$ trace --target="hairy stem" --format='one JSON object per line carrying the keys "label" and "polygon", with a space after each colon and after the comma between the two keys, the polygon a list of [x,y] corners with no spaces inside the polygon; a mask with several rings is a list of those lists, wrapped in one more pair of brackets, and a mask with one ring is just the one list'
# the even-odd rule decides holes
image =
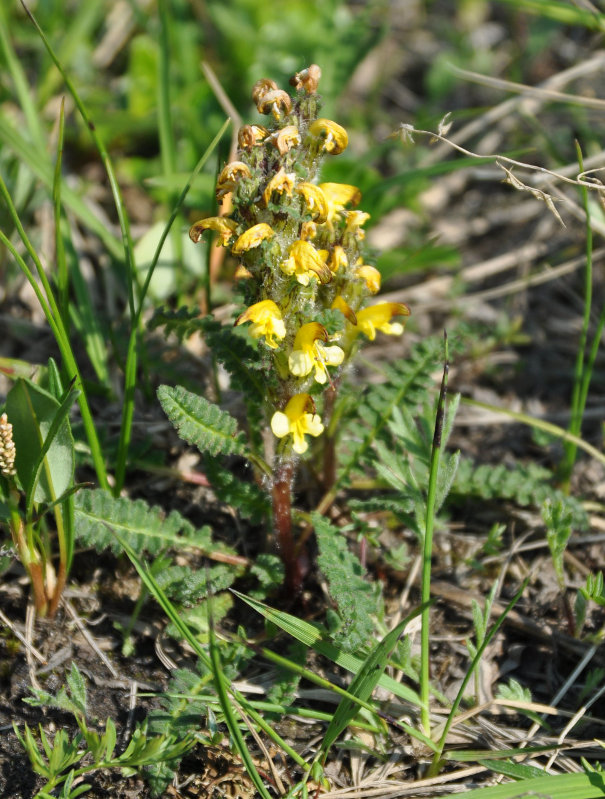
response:
{"label": "hairy stem", "polygon": [[292,530],[291,505],[291,488],[294,471],[294,462],[290,460],[283,460],[276,465],[272,492],[273,510],[273,524],[275,536],[280,556],[285,568],[285,589],[294,595],[298,595],[302,589],[302,573],[299,559],[297,555]]}

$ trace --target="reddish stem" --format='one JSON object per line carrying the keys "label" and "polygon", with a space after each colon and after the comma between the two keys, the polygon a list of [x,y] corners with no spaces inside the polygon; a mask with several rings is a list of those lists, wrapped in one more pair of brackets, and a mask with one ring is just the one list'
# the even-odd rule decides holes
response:
{"label": "reddish stem", "polygon": [[280,556],[285,568],[285,586],[287,591],[296,597],[302,590],[302,572],[300,562],[297,556],[292,530],[291,507],[291,487],[294,471],[294,461],[286,460],[279,463],[276,468],[272,492],[273,506],[273,523],[275,536]]}

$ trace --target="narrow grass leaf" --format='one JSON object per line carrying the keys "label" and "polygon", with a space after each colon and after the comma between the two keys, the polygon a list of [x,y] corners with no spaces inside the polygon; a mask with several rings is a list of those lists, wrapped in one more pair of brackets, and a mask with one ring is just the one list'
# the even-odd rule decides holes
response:
{"label": "narrow grass leaf", "polygon": [[[420,607],[406,617],[375,646],[361,666],[349,688],[349,693],[358,699],[364,701],[368,700],[384,672],[391,652],[410,621],[421,613],[424,608]],[[325,755],[334,742],[346,728],[358,711],[358,705],[348,698],[343,697],[326,732],[321,747]]]}
{"label": "narrow grass leaf", "polygon": [[[285,632],[351,673],[356,674],[362,669],[363,661],[351,654],[342,652],[339,648],[325,640],[322,633],[318,628],[303,620],[282,611],[277,610],[257,600],[231,589],[235,595]],[[421,706],[419,696],[410,688],[396,681],[387,675],[381,674],[377,684],[417,707]]]}
{"label": "narrow grass leaf", "polygon": [[550,799],[598,799],[605,796],[605,781],[602,775],[592,771],[590,774],[582,773],[551,775],[525,780],[521,782],[508,783],[486,788],[482,788],[457,795],[459,797],[469,797],[469,799],[520,799],[524,797],[542,797]]}

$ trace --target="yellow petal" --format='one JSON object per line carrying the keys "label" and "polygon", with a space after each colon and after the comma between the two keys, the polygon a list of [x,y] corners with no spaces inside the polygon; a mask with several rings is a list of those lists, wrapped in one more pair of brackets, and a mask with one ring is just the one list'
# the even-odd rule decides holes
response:
{"label": "yellow petal", "polygon": [[271,421],[271,428],[275,436],[279,438],[282,438],[289,434],[290,430],[290,421],[287,415],[282,412],[278,411],[273,414]]}
{"label": "yellow petal", "polygon": [[289,357],[288,361],[290,373],[298,377],[303,377],[309,374],[313,368],[313,360],[312,356],[308,351],[298,350],[293,350]]}
{"label": "yellow petal", "polygon": [[334,300],[331,307],[333,309],[339,310],[352,325],[357,325],[357,319],[356,315],[349,305],[346,302],[342,296],[337,295]]}
{"label": "yellow petal", "polygon": [[318,224],[322,224],[327,220],[328,212],[328,206],[326,198],[320,186],[307,182],[303,182],[297,186],[296,191],[302,195],[304,199],[307,208],[311,214],[314,221]]}
{"label": "yellow petal", "polygon": [[381,303],[363,309],[357,313],[358,328],[362,332],[371,340],[375,340],[376,330],[380,330],[388,335],[400,335],[404,329],[403,325],[399,322],[391,323],[391,319],[396,316],[406,316],[410,315],[410,310],[408,306],[402,303]]}
{"label": "yellow petal", "polygon": [[319,118],[312,123],[309,127],[309,132],[315,139],[319,140],[327,153],[336,155],[344,151],[348,144],[348,136],[346,130],[341,126],[331,120],[323,118]]}
{"label": "yellow petal", "polygon": [[204,231],[207,230],[213,230],[219,234],[219,244],[226,246],[237,227],[237,223],[233,220],[227,217],[208,217],[197,222],[190,228],[189,233],[191,240],[195,243],[199,242]]}
{"label": "yellow petal", "polygon": [[267,114],[271,113],[277,121],[284,114],[289,114],[291,107],[291,99],[288,93],[279,89],[272,89],[263,94],[257,102],[257,108],[260,114]]}
{"label": "yellow petal", "polygon": [[372,294],[376,294],[379,290],[381,285],[381,274],[375,267],[368,265],[360,265],[355,271],[356,276],[364,280],[368,289]]}
{"label": "yellow petal", "polygon": [[259,246],[262,241],[273,237],[274,233],[273,229],[267,223],[258,223],[247,230],[239,236],[232,248],[232,254],[240,254],[251,249]]}
{"label": "yellow petal", "polygon": [[293,191],[296,177],[294,173],[286,173],[283,167],[271,178],[263,193],[263,199],[266,206],[269,202],[274,191],[280,194],[286,193],[290,197]]}

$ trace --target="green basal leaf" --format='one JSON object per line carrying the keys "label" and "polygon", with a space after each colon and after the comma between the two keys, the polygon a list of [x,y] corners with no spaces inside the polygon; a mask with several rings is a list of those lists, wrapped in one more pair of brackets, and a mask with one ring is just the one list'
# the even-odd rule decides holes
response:
{"label": "green basal leaf", "polygon": [[[36,478],[37,467],[44,445],[61,405],[51,394],[28,380],[19,378],[7,396],[6,411],[13,428],[13,434],[16,450],[15,465],[18,477],[27,496],[32,489]],[[44,457],[43,469],[35,486],[33,500],[38,503],[51,502],[66,491],[72,485],[75,464],[74,444],[69,423],[66,416],[58,429]]]}

